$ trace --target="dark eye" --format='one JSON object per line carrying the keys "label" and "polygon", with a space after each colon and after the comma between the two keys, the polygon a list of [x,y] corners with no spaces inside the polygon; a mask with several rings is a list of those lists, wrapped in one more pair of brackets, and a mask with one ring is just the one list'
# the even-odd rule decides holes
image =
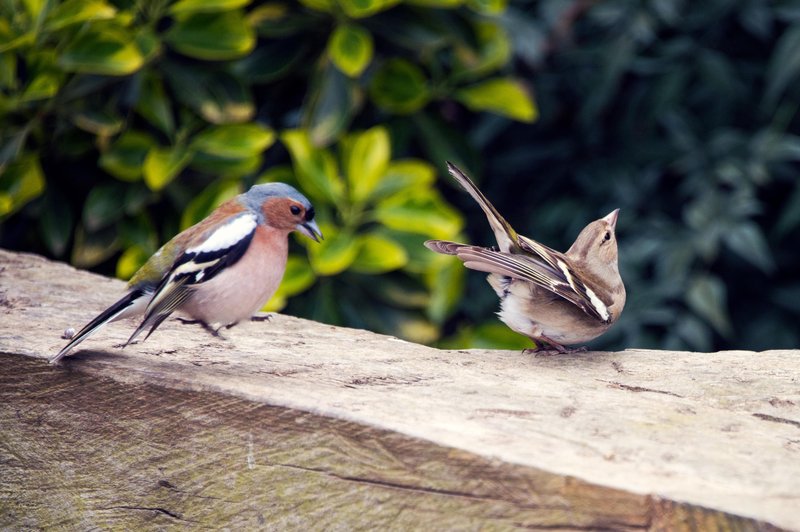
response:
{"label": "dark eye", "polygon": [[611,238],[611,233],[608,231],[607,231],[604,236],[603,240],[605,241],[609,241]]}
{"label": "dark eye", "polygon": [[290,212],[294,215],[299,215],[301,212],[301,208],[296,205],[291,205],[290,208]]}

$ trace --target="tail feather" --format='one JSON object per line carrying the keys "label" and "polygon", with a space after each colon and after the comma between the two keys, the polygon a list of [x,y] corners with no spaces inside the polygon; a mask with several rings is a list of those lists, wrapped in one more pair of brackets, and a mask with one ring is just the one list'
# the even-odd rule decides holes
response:
{"label": "tail feather", "polygon": [[472,181],[458,168],[453,164],[447,161],[447,166],[450,173],[473,198],[477,202],[484,212],[495,235],[500,251],[509,252],[518,247],[518,236],[515,230],[511,226],[500,214]]}
{"label": "tail feather", "polygon": [[423,244],[429,249],[440,254],[451,255],[457,255],[459,249],[467,244],[460,244],[452,241],[434,240],[428,240]]}
{"label": "tail feather", "polygon": [[65,347],[60,350],[58,354],[49,359],[49,364],[55,364],[70,353],[76,346],[99,330],[108,323],[122,317],[123,313],[130,310],[140,298],[145,295],[144,290],[138,289],[130,292],[92,320],[77,333]]}

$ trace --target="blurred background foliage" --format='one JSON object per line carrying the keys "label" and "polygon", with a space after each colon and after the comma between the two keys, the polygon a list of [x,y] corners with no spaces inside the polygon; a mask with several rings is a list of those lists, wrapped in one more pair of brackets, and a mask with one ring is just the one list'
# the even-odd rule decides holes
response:
{"label": "blurred background foliage", "polygon": [[321,246],[296,238],[284,283],[267,308],[333,323],[367,328],[422,342],[455,347],[526,347],[531,344],[496,321],[497,300],[480,273],[468,273],[456,261],[430,253],[421,244],[427,238],[459,239],[491,245],[491,233],[478,207],[445,176],[445,159],[463,166],[520,232],[564,250],[587,222],[620,206],[621,269],[630,295],[622,321],[594,345],[601,348],[654,347],[695,349],[797,347],[800,334],[800,238],[800,135],[800,0],[683,0],[215,0],[0,0],[0,245],[66,260],[79,267],[128,278],[166,239],[207,215],[216,205],[258,182],[283,181],[295,184],[313,200],[326,239]]}

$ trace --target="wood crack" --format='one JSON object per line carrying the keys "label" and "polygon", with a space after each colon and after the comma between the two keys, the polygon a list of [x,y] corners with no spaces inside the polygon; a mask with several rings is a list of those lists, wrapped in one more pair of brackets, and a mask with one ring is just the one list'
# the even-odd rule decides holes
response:
{"label": "wood crack", "polygon": [[787,424],[795,426],[800,428],[800,422],[794,420],[783,418],[762,413],[752,413],[753,416],[763,420],[779,423]]}
{"label": "wood crack", "polygon": [[597,380],[601,382],[607,383],[609,387],[614,388],[621,389],[633,392],[646,392],[662,394],[680,398],[683,398],[683,396],[669,391],[661,390],[638,386],[632,385],[628,385],[615,381],[610,381],[599,379]]}
{"label": "wood crack", "polygon": [[156,512],[176,520],[190,522],[195,522],[184,518],[179,514],[164,508],[158,507],[135,506],[129,505],[115,505],[117,506],[102,507],[99,509],[104,510],[122,509],[126,510],[145,511]]}

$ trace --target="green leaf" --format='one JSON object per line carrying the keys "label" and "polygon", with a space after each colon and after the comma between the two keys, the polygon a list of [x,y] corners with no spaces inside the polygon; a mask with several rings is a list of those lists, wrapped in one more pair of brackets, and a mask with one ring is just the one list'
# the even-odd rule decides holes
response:
{"label": "green leaf", "polygon": [[163,82],[150,72],[147,72],[142,80],[139,96],[135,106],[136,111],[151,124],[159,129],[170,136],[174,131],[175,127],[171,100],[166,96],[163,85]]}
{"label": "green leaf", "polygon": [[328,13],[332,13],[336,5],[334,0],[299,0],[301,4],[313,10]]}
{"label": "green leaf", "polygon": [[61,85],[62,77],[59,73],[53,72],[45,72],[36,76],[26,88],[20,100],[22,102],[28,102],[50,98],[56,95]]}
{"label": "green leaf", "polygon": [[452,239],[460,232],[463,226],[463,221],[460,214],[444,202],[437,192],[429,191],[425,193],[410,194],[407,196],[395,197],[385,200],[378,205],[375,211],[375,216],[377,220],[392,229],[417,233],[427,235],[437,239]]}
{"label": "green leaf", "polygon": [[308,103],[304,106],[303,124],[307,131],[314,146],[325,146],[337,138],[348,126],[355,111],[356,97],[353,82],[332,66],[327,65],[313,77],[309,91]]}
{"label": "green leaf", "polygon": [[380,107],[390,112],[401,114],[409,114],[419,110],[427,104],[430,98],[430,93],[425,76],[421,69],[415,65],[403,59],[392,59],[382,65],[371,81],[369,90],[372,100]]}
{"label": "green leaf", "polygon": [[425,272],[426,284],[430,287],[431,297],[428,305],[427,314],[434,323],[441,324],[455,311],[463,296],[466,277],[466,269],[461,262],[454,257],[438,256],[434,266]]}
{"label": "green leaf", "polygon": [[344,185],[339,175],[335,159],[328,150],[313,148],[308,133],[304,130],[291,130],[283,133],[280,138],[289,151],[292,159],[296,177],[303,191],[313,199],[317,199],[324,203],[336,204],[343,198]]}
{"label": "green leaf", "polygon": [[694,312],[708,321],[721,335],[726,336],[731,333],[731,328],[726,307],[726,289],[724,284],[716,277],[704,275],[697,275],[690,283],[686,296],[686,301],[688,305]]}
{"label": "green leaf", "polygon": [[0,169],[0,195],[2,195],[2,202],[0,202],[0,217],[16,212],[28,203],[42,194],[46,187],[45,179],[38,156],[31,154],[25,154],[10,164]]}
{"label": "green leaf", "polygon": [[177,146],[169,148],[153,147],[148,153],[143,166],[144,181],[151,190],[157,191],[162,189],[174,179],[189,163],[192,157],[192,153],[185,147],[181,146]]}
{"label": "green leaf", "polygon": [[115,135],[121,131],[124,125],[123,119],[115,113],[102,110],[95,110],[91,111],[84,111],[71,116],[72,121],[78,128],[101,137],[109,137]]}
{"label": "green leaf", "polygon": [[436,171],[434,167],[425,161],[417,159],[405,159],[390,162],[382,178],[372,192],[372,198],[384,198],[400,192],[412,189],[420,190],[429,188],[434,183]]}
{"label": "green leaf", "polygon": [[261,43],[254,52],[232,63],[230,70],[239,79],[246,79],[253,83],[264,84],[283,78],[298,66],[309,50],[307,43],[300,42],[295,45],[287,45],[285,40]]}
{"label": "green leaf", "polygon": [[116,270],[116,277],[123,280],[129,280],[147,261],[151,255],[145,249],[140,246],[133,246],[126,249],[117,261]]}
{"label": "green leaf", "polygon": [[488,15],[499,15],[506,9],[508,0],[466,0],[469,7],[477,12]]}
{"label": "green leaf", "polygon": [[223,11],[227,11],[243,7],[250,4],[251,0],[180,0],[169,7],[169,12],[175,15],[180,14],[201,12],[208,13],[215,13]]}
{"label": "green leaf", "polygon": [[735,252],[738,256],[754,265],[766,273],[770,273],[774,270],[775,266],[768,244],[761,230],[755,223],[749,222],[744,222],[731,226],[723,234],[723,239],[729,248]]}
{"label": "green leaf", "polygon": [[226,178],[241,177],[250,175],[257,171],[262,166],[263,158],[261,154],[238,159],[234,159],[210,155],[200,152],[196,152],[192,158],[190,164],[190,168],[208,175],[221,176]]}
{"label": "green leaf", "polygon": [[123,217],[124,213],[121,207],[121,200],[124,190],[121,184],[112,182],[113,183],[96,186],[91,189],[84,205],[82,220],[85,227],[89,232],[95,232],[110,225]]}
{"label": "green leaf", "polygon": [[274,143],[276,136],[272,129],[255,123],[247,124],[234,124],[210,127],[194,137],[191,145],[193,149],[214,156],[235,159],[250,157],[260,154]]}
{"label": "green leaf", "polygon": [[8,53],[0,55],[0,88],[5,88],[15,90],[19,83],[17,76],[17,58],[15,54]]}
{"label": "green leaf", "polygon": [[343,143],[345,148],[342,160],[344,169],[348,179],[350,195],[354,202],[362,202],[368,199],[386,172],[391,156],[391,148],[389,135],[386,129],[381,125],[360,133],[354,134]]}
{"label": "green leaf", "polygon": [[83,73],[118,76],[131,74],[141,68],[144,63],[144,57],[129,34],[120,28],[106,28],[99,31],[83,33],[70,43],[59,58],[58,63],[64,70]]}
{"label": "green leaf", "polygon": [[256,43],[255,33],[248,23],[241,11],[227,11],[220,13],[192,13],[184,17],[179,17],[176,23],[165,35],[165,39],[176,51],[193,58],[205,60],[217,60],[234,59],[245,55],[252,51]]}
{"label": "green leaf", "polygon": [[55,6],[48,14],[45,24],[45,28],[50,31],[55,31],[70,25],[95,20],[102,20],[113,19],[117,12],[116,8],[109,4],[101,0],[68,0]]}
{"label": "green leaf", "polygon": [[197,223],[205,218],[217,207],[224,202],[231,199],[242,192],[242,185],[238,179],[222,179],[214,182],[203,190],[201,193],[194,197],[182,214],[181,219],[181,231]]}
{"label": "green leaf", "polygon": [[79,225],[75,230],[74,243],[70,262],[75,266],[79,268],[90,268],[110,258],[119,248],[118,234],[114,227],[108,227],[96,232],[87,232],[83,226]]}
{"label": "green leaf", "polygon": [[335,29],[330,38],[328,45],[328,55],[336,66],[347,75],[354,78],[360,76],[372,60],[373,52],[373,42],[372,35],[360,26],[352,24],[341,24]]}
{"label": "green leaf", "polygon": [[451,9],[459,6],[464,3],[464,0],[405,0],[405,3],[430,8],[440,8]]}
{"label": "green leaf", "polygon": [[354,271],[366,274],[379,274],[402,268],[408,261],[408,256],[405,250],[399,243],[379,234],[372,233],[359,237],[358,242],[358,253],[350,268]]}
{"label": "green leaf", "polygon": [[171,62],[163,69],[174,93],[181,95],[181,102],[189,106],[209,122],[216,124],[223,124],[247,122],[252,119],[255,113],[253,98],[248,88],[238,79],[227,73],[182,65],[176,62]]}
{"label": "green leaf", "polygon": [[358,242],[351,233],[338,230],[332,226],[321,224],[321,229],[326,238],[321,243],[312,245],[307,248],[311,266],[316,274],[322,276],[328,276],[335,275],[349,268],[356,258],[359,251]]}
{"label": "green leaf", "polygon": [[100,156],[99,166],[115,177],[124,181],[136,181],[142,177],[142,167],[146,157],[151,148],[155,146],[155,142],[151,136],[137,131],[127,131],[111,147],[111,148]]}
{"label": "green leaf", "polygon": [[471,40],[467,43],[460,43],[456,46],[455,51],[458,63],[454,69],[454,75],[460,79],[464,78],[471,79],[480,78],[498,70],[509,62],[513,54],[512,45],[510,39],[502,25],[492,21],[477,21],[475,25],[475,45]]}
{"label": "green leaf", "polygon": [[47,196],[44,208],[39,219],[39,230],[43,241],[48,250],[55,256],[60,257],[64,254],[72,234],[74,223],[74,217],[69,204],[63,200],[60,194],[50,192]]}
{"label": "green leaf", "polygon": [[764,99],[764,104],[769,108],[773,108],[785,90],[800,74],[800,24],[796,23],[785,30],[775,45],[767,67],[766,78],[767,82]]}
{"label": "green leaf", "polygon": [[538,117],[538,111],[532,99],[522,84],[516,80],[505,78],[495,78],[456,91],[455,97],[471,110],[476,111],[488,111],[524,122],[532,122]]}
{"label": "green leaf", "polygon": [[397,4],[400,0],[338,0],[338,3],[347,16],[354,18],[359,18],[371,16],[383,10],[385,10]]}
{"label": "green leaf", "polygon": [[[278,1],[264,3],[253,9],[248,14],[248,21],[256,30],[259,36],[271,38],[305,34],[317,24],[318,18],[312,14],[309,14],[302,10],[291,9],[286,3]],[[274,45],[283,47],[283,54],[291,54],[291,51],[286,49],[286,41],[270,43]]]}

